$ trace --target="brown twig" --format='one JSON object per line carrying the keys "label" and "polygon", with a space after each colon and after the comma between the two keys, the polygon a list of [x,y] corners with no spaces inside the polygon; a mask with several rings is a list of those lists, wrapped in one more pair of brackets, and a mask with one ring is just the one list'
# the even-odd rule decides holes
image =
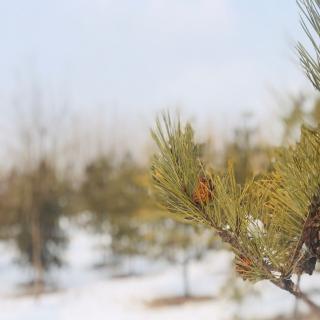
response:
{"label": "brown twig", "polygon": [[272,283],[281,289],[282,289],[290,293],[308,305],[311,310],[316,314],[320,316],[320,306],[319,306],[309,298],[306,294],[302,292],[298,286],[290,279],[278,279],[276,280],[271,280]]}

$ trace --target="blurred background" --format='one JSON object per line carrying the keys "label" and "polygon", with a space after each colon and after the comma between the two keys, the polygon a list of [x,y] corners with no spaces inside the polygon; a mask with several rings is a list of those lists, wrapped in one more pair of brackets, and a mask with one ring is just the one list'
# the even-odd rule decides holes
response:
{"label": "blurred background", "polygon": [[[300,68],[295,48],[296,41],[305,39],[299,23],[299,12],[295,1],[177,0],[56,0],[0,1],[0,287],[0,320],[77,319],[191,319],[195,318],[225,320],[307,319],[306,309],[287,294],[264,282],[254,285],[244,282],[236,277],[232,263],[232,255],[211,230],[184,224],[170,219],[154,202],[148,173],[150,159],[155,150],[149,134],[157,115],[163,110],[169,110],[194,124],[198,142],[203,144],[203,158],[222,171],[229,159],[233,160],[238,183],[242,184],[248,177],[269,171],[273,152],[276,147],[293,143],[299,138],[299,127],[303,121],[315,126],[320,121],[320,101]],[[310,294],[317,294],[314,282],[302,277],[302,287]]]}

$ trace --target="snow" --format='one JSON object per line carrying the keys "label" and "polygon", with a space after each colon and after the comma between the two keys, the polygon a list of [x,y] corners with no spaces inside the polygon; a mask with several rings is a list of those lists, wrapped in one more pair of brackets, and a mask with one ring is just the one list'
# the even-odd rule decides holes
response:
{"label": "snow", "polygon": [[[179,320],[199,319],[206,320],[231,320],[236,313],[241,311],[242,319],[249,319],[260,316],[267,317],[293,311],[294,300],[290,295],[265,282],[258,283],[254,288],[260,293],[258,297],[250,295],[240,305],[224,296],[219,295],[228,278],[230,271],[231,254],[225,251],[211,252],[204,260],[193,262],[190,268],[190,283],[192,294],[197,295],[209,295],[215,297],[210,301],[188,303],[181,305],[152,308],[145,303],[155,298],[179,295],[182,290],[182,279],[180,266],[166,266],[162,263],[137,260],[136,266],[144,271],[143,275],[126,278],[111,278],[109,273],[104,269],[97,270],[92,267],[98,260],[101,253],[97,248],[99,238],[75,227],[70,227],[71,239],[66,257],[68,263],[66,267],[51,274],[52,279],[56,278],[61,288],[55,292],[45,294],[38,298],[26,295],[15,295],[19,289],[16,285],[27,279],[29,274],[13,263],[14,247],[5,243],[0,243],[0,320],[104,320],[108,319],[123,320],[162,320],[166,319]],[[317,274],[311,278],[303,278],[303,288],[309,290],[318,283],[320,278]]]}

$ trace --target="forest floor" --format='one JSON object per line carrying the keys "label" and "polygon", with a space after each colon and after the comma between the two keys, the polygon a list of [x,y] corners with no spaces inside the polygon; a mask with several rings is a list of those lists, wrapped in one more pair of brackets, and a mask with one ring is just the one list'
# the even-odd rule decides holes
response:
{"label": "forest floor", "polygon": [[[231,254],[224,251],[212,252],[207,255],[205,259],[193,262],[190,267],[190,285],[191,297],[186,298],[182,297],[183,289],[181,270],[180,266],[170,266],[161,261],[153,262],[142,259],[135,259],[122,270],[109,268],[93,268],[101,258],[101,252],[99,248],[100,238],[88,235],[85,231],[73,227],[70,231],[72,236],[66,256],[66,267],[51,273],[51,280],[54,285],[49,291],[37,298],[29,294],[23,287],[19,286],[29,278],[30,274],[26,271],[22,273],[21,267],[12,263],[15,248],[0,242],[0,320],[145,320],[187,320],[191,319],[212,320],[224,320],[241,319],[245,320],[268,319],[287,320],[291,319],[295,301],[290,295],[265,282],[259,283],[253,286],[231,277]],[[319,284],[320,276],[316,276],[303,278],[302,287],[309,292]],[[131,276],[118,276],[130,269],[132,270]],[[314,291],[312,296],[320,302],[319,294]],[[300,310],[305,312],[304,306],[300,305]],[[281,314],[288,317],[280,318]]]}

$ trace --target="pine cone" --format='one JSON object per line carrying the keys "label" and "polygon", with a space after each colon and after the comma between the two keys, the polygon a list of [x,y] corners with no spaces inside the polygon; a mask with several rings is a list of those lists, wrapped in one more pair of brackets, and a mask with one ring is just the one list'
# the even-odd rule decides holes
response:
{"label": "pine cone", "polygon": [[192,198],[194,202],[198,205],[204,205],[208,203],[213,197],[214,185],[213,187],[212,181],[205,177],[200,177],[193,193]]}
{"label": "pine cone", "polygon": [[313,257],[309,252],[306,252],[295,268],[294,273],[300,275],[304,273],[306,273],[310,275],[312,275],[314,271],[316,265],[317,259],[314,255]]}
{"label": "pine cone", "polygon": [[317,193],[314,197],[309,208],[309,216],[305,224],[304,230],[303,233],[303,239],[306,246],[312,255],[313,255],[318,259],[320,259],[320,197]]}
{"label": "pine cone", "polygon": [[320,187],[319,185],[318,191],[313,197],[311,201],[311,203],[309,207],[310,216],[313,218],[314,217],[318,214],[319,214],[320,206]]}
{"label": "pine cone", "polygon": [[320,257],[320,215],[319,215],[315,217],[306,222],[306,224],[304,230],[303,239],[304,237],[304,242],[309,251],[319,259]]}

